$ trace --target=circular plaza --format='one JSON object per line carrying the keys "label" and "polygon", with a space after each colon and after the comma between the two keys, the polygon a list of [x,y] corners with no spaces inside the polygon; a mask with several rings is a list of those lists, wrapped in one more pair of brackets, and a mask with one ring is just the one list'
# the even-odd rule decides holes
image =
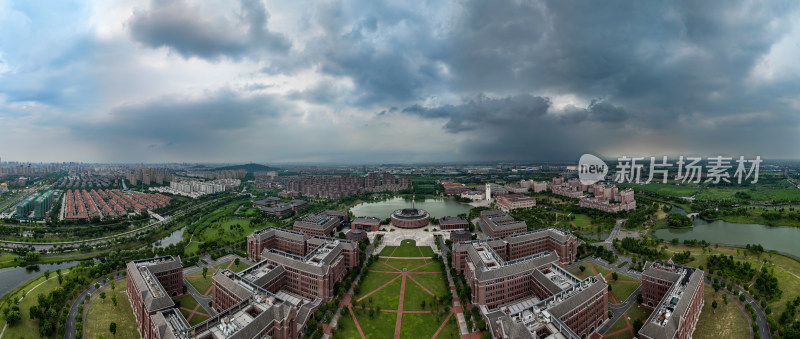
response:
{"label": "circular plaza", "polygon": [[411,208],[406,208],[395,210],[391,216],[391,225],[400,228],[408,229],[415,228],[420,228],[428,225],[430,221],[430,216],[428,212],[422,209],[418,209],[413,207]]}

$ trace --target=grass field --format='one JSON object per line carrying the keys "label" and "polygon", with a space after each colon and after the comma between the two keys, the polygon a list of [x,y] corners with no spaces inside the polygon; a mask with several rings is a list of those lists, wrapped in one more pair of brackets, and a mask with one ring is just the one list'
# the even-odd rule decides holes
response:
{"label": "grass field", "polygon": [[[373,318],[369,318],[368,311],[361,309],[363,310],[356,310],[356,316],[362,329],[365,334],[366,338],[373,339],[373,338],[382,339],[384,338],[389,339],[394,338],[394,330],[396,322],[396,314],[387,312],[377,312]],[[349,338],[359,338],[358,336]]]}
{"label": "grass field", "polygon": [[[785,310],[787,301],[792,300],[800,295],[800,262],[792,258],[778,254],[763,254],[759,256],[747,253],[745,250],[727,246],[709,247],[710,252],[703,253],[701,248],[668,244],[668,251],[678,252],[688,250],[692,253],[693,260],[684,265],[689,266],[696,267],[700,266],[707,267],[707,259],[709,255],[720,254],[732,256],[737,260],[750,262],[753,267],[757,268],[761,266],[763,262],[767,261],[773,265],[778,282],[778,286],[782,291],[781,299],[777,301],[769,303],[773,313],[779,315]],[[765,264],[769,268],[769,264]]]}
{"label": "grass field", "polygon": [[398,246],[385,246],[382,250],[379,255],[382,256],[389,256],[395,251]]}
{"label": "grass field", "polygon": [[700,186],[693,184],[684,184],[680,185],[657,183],[646,184],[648,185],[630,184],[625,184],[617,185],[621,188],[632,188],[635,190],[649,192],[672,197],[688,197],[700,191]]}
{"label": "grass field", "polygon": [[401,329],[401,338],[431,338],[441,324],[444,319],[438,320],[435,315],[427,314],[403,314]]}
{"label": "grass field", "polygon": [[[368,297],[360,301],[359,300],[359,305],[366,305],[369,307],[379,307],[382,309],[397,309],[399,302],[399,293],[401,285],[401,279],[397,279],[385,287],[372,294]],[[372,291],[362,289],[361,294],[355,297],[355,299],[359,299]],[[372,303],[369,302],[370,298],[372,299]]]}
{"label": "grass field", "polygon": [[445,326],[439,334],[438,333],[437,339],[455,339],[460,338],[457,322],[455,313],[450,318]]}
{"label": "grass field", "polygon": [[694,338],[702,339],[731,338],[750,338],[750,329],[747,315],[734,303],[732,295],[728,295],[729,300],[728,305],[724,305],[721,299],[721,292],[717,293],[716,299],[718,303],[717,309],[713,310],[712,303],[715,298],[714,290],[709,286],[705,286],[704,293],[704,304],[693,335]]}
{"label": "grass field", "polygon": [[[617,282],[609,280],[608,284],[612,287],[611,293],[615,300],[616,299],[618,303],[623,303],[642,283],[637,283]],[[624,274],[619,274],[619,280],[632,281],[638,281],[637,279],[623,275]],[[611,279],[610,275],[607,279]]]}
{"label": "grass field", "polygon": [[429,257],[434,254],[432,250],[429,246],[416,246],[416,241],[409,239],[407,239],[402,241],[400,246],[396,248],[393,252],[389,252],[389,254],[384,254],[384,250],[380,254],[384,256],[401,257]]}
{"label": "grass field", "polygon": [[381,259],[381,261],[386,263],[396,268],[401,270],[405,269],[410,270],[416,268],[425,264],[426,260],[421,258],[419,259]]}
{"label": "grass field", "polygon": [[753,188],[727,187],[709,186],[704,188],[701,192],[697,194],[696,199],[713,200],[735,199],[734,195],[738,192],[744,192],[751,196],[751,200],[762,201],[783,200],[796,201],[800,200],[800,189],[790,188],[777,188],[759,187]]}
{"label": "grass field", "polygon": [[201,243],[214,240],[221,243],[240,241],[257,229],[263,228],[271,225],[272,223],[253,225],[248,218],[233,216],[239,206],[243,206],[240,212],[245,211],[249,211],[249,201],[244,201],[238,200],[222,206],[209,213],[187,229],[192,231],[184,233],[184,239],[191,239],[184,250],[184,254],[188,256],[197,254]]}
{"label": "grass field", "polygon": [[213,269],[209,269],[209,270],[205,278],[202,277],[201,272],[196,272],[191,275],[199,275],[197,276],[190,276],[185,278],[199,293],[203,294],[210,289],[212,285],[212,281]]}
{"label": "grass field", "polygon": [[[418,285],[408,278],[406,284],[403,309],[405,311],[416,311],[431,310],[431,306],[435,301],[435,297],[431,295]],[[424,301],[425,307],[421,306]]]}
{"label": "grass field", "polygon": [[[247,268],[251,266],[240,260],[240,261],[238,265],[232,264],[235,260],[231,260],[219,264],[214,267],[216,267],[220,269],[224,269],[227,268],[232,271],[236,273],[238,273]],[[230,268],[227,267],[230,265]]]}
{"label": "grass field", "polygon": [[336,332],[333,337],[337,339],[341,339],[360,338],[360,335],[354,322],[352,318],[352,314],[347,309],[344,315],[340,316],[337,323],[337,328]]}
{"label": "grass field", "polygon": [[[113,306],[110,295],[105,300],[95,297],[89,306],[84,327],[84,338],[97,338],[101,335],[106,338],[116,338],[120,339],[135,338],[139,338],[139,334],[137,330],[136,321],[128,298],[125,293],[127,284],[125,278],[116,282],[117,307]],[[109,331],[109,324],[114,321],[117,325],[117,332],[115,337]],[[105,289],[107,294],[112,293],[110,287]]]}
{"label": "grass field", "polygon": [[[627,312],[620,317],[610,320],[615,322],[606,333],[608,334],[616,332],[622,329],[629,328],[628,323],[629,321],[631,325],[638,319],[645,323],[652,311],[635,304],[629,308]],[[623,332],[607,337],[610,338],[617,338],[621,339],[625,338],[627,339],[632,338],[630,331],[621,331]],[[625,317],[630,318],[626,323]]]}
{"label": "grass field", "polygon": [[389,273],[369,272],[366,278],[360,284],[361,293],[358,295],[356,295],[356,300],[357,299],[375,289],[400,276],[400,273],[395,274]]}

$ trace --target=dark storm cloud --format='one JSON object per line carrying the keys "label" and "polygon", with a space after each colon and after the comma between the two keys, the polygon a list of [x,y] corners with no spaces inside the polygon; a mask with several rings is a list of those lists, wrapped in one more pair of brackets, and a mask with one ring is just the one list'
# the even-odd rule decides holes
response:
{"label": "dark storm cloud", "polygon": [[229,145],[242,136],[242,132],[270,119],[278,116],[290,109],[281,100],[270,95],[262,95],[243,97],[229,90],[223,90],[213,93],[208,93],[201,98],[185,98],[163,97],[142,104],[118,107],[112,110],[108,119],[92,122],[82,122],[72,126],[82,138],[105,140],[111,148],[123,146],[132,147],[143,142],[178,147],[185,149],[200,148],[210,145]]}
{"label": "dark storm cloud", "polygon": [[270,32],[266,27],[269,16],[261,0],[240,0],[241,10],[237,15],[227,15],[201,10],[196,6],[182,0],[164,1],[152,0],[149,8],[136,10],[128,21],[131,37],[135,40],[153,48],[167,47],[186,58],[197,57],[212,60],[216,60],[223,56],[235,59],[250,56],[258,56],[265,52],[282,54],[287,52],[291,47],[289,40],[281,34]]}

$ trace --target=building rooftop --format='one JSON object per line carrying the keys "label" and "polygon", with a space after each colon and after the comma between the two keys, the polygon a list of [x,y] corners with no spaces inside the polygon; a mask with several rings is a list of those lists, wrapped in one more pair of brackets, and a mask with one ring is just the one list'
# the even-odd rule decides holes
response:
{"label": "building rooftop", "polygon": [[660,262],[647,262],[645,273],[651,275],[661,275],[665,277],[674,277],[675,273],[679,275],[673,284],[656,307],[639,332],[641,334],[651,338],[673,338],[692,300],[692,296],[697,292],[698,288],[703,282],[703,272],[695,268],[682,266]]}

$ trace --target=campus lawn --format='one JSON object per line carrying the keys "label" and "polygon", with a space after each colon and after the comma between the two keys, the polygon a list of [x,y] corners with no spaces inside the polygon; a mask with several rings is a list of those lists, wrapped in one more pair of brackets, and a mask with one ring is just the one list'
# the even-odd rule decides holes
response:
{"label": "campus lawn", "polygon": [[438,262],[430,260],[426,263],[422,265],[408,271],[417,272],[442,272],[439,262]]}
{"label": "campus lawn", "polygon": [[197,300],[190,294],[185,295],[185,296],[177,298],[173,298],[173,300],[176,304],[176,306],[179,302],[181,308],[194,309],[198,304]]}
{"label": "campus lawn", "polygon": [[379,260],[378,261],[374,261],[372,265],[369,268],[369,270],[379,271],[396,272],[400,273],[394,268]]}
{"label": "campus lawn", "polygon": [[436,339],[455,339],[460,338],[459,331],[455,314],[453,314],[447,322],[445,326],[438,335]]}
{"label": "campus lawn", "polygon": [[606,333],[609,334],[609,333],[613,333],[619,330],[623,329],[627,327],[627,324],[624,318],[627,314],[623,314],[623,316],[620,316],[616,318],[613,318],[610,320],[615,322],[613,324]]}
{"label": "campus lawn", "polygon": [[[430,294],[410,279],[406,279],[403,309],[405,311],[423,311],[432,310],[432,306],[435,302],[435,296]],[[422,302],[425,302],[425,308],[422,307]]]}
{"label": "campus lawn", "polygon": [[402,315],[401,334],[401,338],[431,338],[438,329],[444,319],[438,320],[435,315],[429,314],[413,314],[407,313]]}
{"label": "campus lawn", "polygon": [[209,269],[205,279],[202,276],[202,272],[196,272],[191,275],[200,275],[198,276],[193,276],[184,278],[200,293],[203,294],[210,289],[212,285],[212,281],[213,269]]}
{"label": "campus lawn", "polygon": [[[20,309],[21,320],[12,326],[8,326],[4,335],[7,338],[38,338],[38,321],[31,320],[29,314],[30,307],[38,304],[38,294],[47,295],[56,288],[60,286],[58,283],[55,272],[52,272],[50,279],[45,282],[44,275],[38,276],[25,286],[22,290],[15,294],[13,298],[18,298],[22,296],[22,291],[28,294],[20,301],[18,305]],[[62,275],[68,274],[68,271],[62,270]],[[1,321],[0,325],[5,325],[5,321]],[[8,303],[4,303],[3,307],[7,307]]]}
{"label": "campus lawn", "polygon": [[715,293],[711,286],[706,285],[704,291],[704,304],[694,332],[693,337],[698,339],[709,338],[749,338],[751,329],[749,324],[748,317],[737,305],[734,301],[732,295],[728,295],[729,301],[727,306],[722,302],[721,295],[724,292],[718,292],[716,298],[718,305],[716,310],[713,309],[712,304],[715,299]]}
{"label": "campus lawn", "polygon": [[581,265],[585,267],[585,271],[581,272],[580,267],[580,265],[568,270],[571,273],[576,276],[580,278],[586,278],[590,273],[594,276],[594,272],[591,268],[588,263],[586,263]]}
{"label": "campus lawn", "polygon": [[433,250],[430,246],[419,246],[422,252],[422,255],[426,257],[431,257],[435,254]]}
{"label": "campus lawn", "polygon": [[[204,321],[209,319],[209,317],[204,315],[198,314],[193,314],[195,315],[188,320],[188,321],[191,326],[194,326]],[[201,309],[202,311],[200,312],[205,312],[205,311]],[[185,313],[184,316],[186,316]]]}
{"label": "campus lawn", "polygon": [[371,292],[390,281],[400,276],[400,274],[389,273],[369,272],[365,280],[359,283],[360,293],[354,297],[357,299]]}
{"label": "campus lawn", "polygon": [[[130,302],[125,292],[127,283],[125,279],[121,279],[116,282],[116,289],[117,305],[115,308],[110,296],[111,290],[109,286],[105,290],[108,295],[105,301],[96,296],[88,307],[88,311],[86,315],[86,323],[83,324],[85,338],[97,338],[101,335],[106,338],[115,338],[119,339],[132,338],[139,338],[139,334],[137,330],[136,322]],[[112,335],[109,330],[109,326],[111,322],[115,322],[117,325],[116,337]]]}
{"label": "campus lawn", "polygon": [[608,284],[612,287],[611,293],[616,300],[620,303],[624,302],[642,283],[637,283],[625,282],[628,281],[641,281],[639,280],[621,273],[617,273],[619,282],[611,281],[612,276],[607,276]]}
{"label": "campus lawn", "polygon": [[[228,268],[230,270],[236,273],[240,272],[245,269],[251,266],[249,265],[243,261],[240,260],[239,264],[238,265],[234,264],[231,264],[236,260],[231,260],[219,264],[214,267],[216,267],[222,269]],[[230,268],[227,267],[230,265]]]}
{"label": "campus lawn", "polygon": [[582,214],[574,214],[576,215],[572,215],[576,218],[572,221],[577,227],[582,228],[589,226],[591,223],[591,219],[588,215]]}
{"label": "campus lawn", "polygon": [[613,271],[600,265],[596,265],[592,263],[588,263],[586,271],[587,272],[592,275],[596,275],[592,269],[592,267],[599,273],[605,276],[612,272]]}
{"label": "campus lawn", "polygon": [[416,242],[413,240],[407,239],[402,241],[400,247],[399,246],[395,252],[391,255],[394,257],[422,257],[421,248],[416,246]]}
{"label": "campus lawn", "polygon": [[[358,302],[359,305],[373,308],[378,307],[384,310],[396,310],[398,307],[400,294],[401,278],[395,280],[391,283],[363,300]],[[359,298],[369,293],[362,290],[362,294]],[[369,303],[370,297],[373,302]]]}
{"label": "campus lawn", "polygon": [[[357,318],[361,328],[364,333],[366,338],[372,339],[375,338],[382,339],[384,338],[389,339],[394,338],[394,332],[396,321],[396,313],[384,312],[375,312],[374,317],[370,318],[368,310],[362,310],[355,310]],[[360,338],[358,336],[348,338]],[[395,305],[395,310],[397,306]]]}
{"label": "campus lawn", "polygon": [[379,254],[381,256],[390,256],[394,250],[398,248],[398,246],[385,246]]}
{"label": "campus lawn", "polygon": [[638,319],[645,323],[649,317],[651,315],[652,311],[644,307],[635,304],[630,307],[626,313],[630,319],[631,323],[635,322]]}
{"label": "campus lawn", "polygon": [[341,315],[338,319],[337,324],[337,328],[334,334],[333,338],[338,339],[343,339],[360,338],[360,335],[354,321],[353,322],[352,314],[349,310],[345,308],[345,314]]}
{"label": "campus lawn", "polygon": [[447,286],[446,277],[442,274],[409,274],[409,276],[413,276],[414,279],[426,288],[438,296],[441,297],[447,294],[449,290],[449,286]]}
{"label": "campus lawn", "polygon": [[405,269],[410,270],[416,268],[425,264],[425,260],[421,258],[419,259],[384,259],[380,260],[383,261],[391,266],[401,270]]}

